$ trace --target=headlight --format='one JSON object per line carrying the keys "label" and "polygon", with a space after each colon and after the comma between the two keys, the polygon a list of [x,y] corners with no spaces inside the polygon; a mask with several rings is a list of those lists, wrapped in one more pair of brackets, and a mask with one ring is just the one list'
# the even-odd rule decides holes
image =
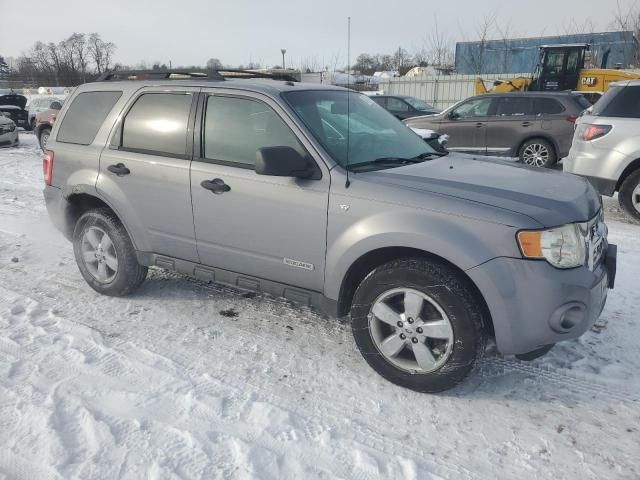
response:
{"label": "headlight", "polygon": [[570,224],[559,227],[541,231],[522,231],[518,233],[517,238],[522,253],[525,258],[536,259],[544,259],[555,267],[564,269],[577,267],[585,264],[586,260],[586,248],[585,243],[579,229],[578,225],[574,224]]}

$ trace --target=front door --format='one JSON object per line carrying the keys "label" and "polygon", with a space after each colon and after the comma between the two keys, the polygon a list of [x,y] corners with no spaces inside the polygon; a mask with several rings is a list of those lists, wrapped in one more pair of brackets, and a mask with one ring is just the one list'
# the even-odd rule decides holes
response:
{"label": "front door", "polygon": [[189,127],[190,117],[194,115],[198,88],[168,87],[161,90],[151,88],[143,90],[126,108],[122,120],[115,127],[110,144],[102,153],[100,161],[100,173],[95,187],[114,208],[127,227],[131,229],[132,237],[138,241],[136,248],[191,261],[197,261],[197,254],[192,214],[189,176],[193,131]]}
{"label": "front door", "polygon": [[[301,141],[298,129],[274,101],[260,95],[245,93],[241,96],[234,91],[212,90],[202,95],[198,116],[201,120],[196,137],[197,155],[192,164],[191,177],[193,212],[199,257],[203,264],[255,277],[322,292],[324,280],[327,214],[330,177],[323,164],[317,162],[323,172],[321,180],[311,180],[259,175],[255,172],[256,151],[260,148],[270,146],[290,146],[311,159],[310,145]],[[208,181],[219,187],[214,194]]]}
{"label": "front door", "polygon": [[471,99],[461,104],[443,116],[443,118],[440,123],[438,133],[450,135],[450,138],[447,147],[448,150],[482,154],[486,153],[486,137],[487,123],[490,119],[492,100],[491,96]]}

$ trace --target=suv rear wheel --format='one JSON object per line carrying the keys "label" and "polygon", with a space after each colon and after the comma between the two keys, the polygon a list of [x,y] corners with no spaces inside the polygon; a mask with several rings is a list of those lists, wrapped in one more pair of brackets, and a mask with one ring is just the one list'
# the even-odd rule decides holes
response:
{"label": "suv rear wheel", "polygon": [[627,213],[630,216],[636,221],[640,221],[640,170],[637,170],[626,178],[619,191],[619,203]]}
{"label": "suv rear wheel", "polygon": [[519,151],[519,157],[520,161],[530,166],[542,168],[552,167],[557,161],[557,156],[553,145],[547,140],[540,138],[536,138],[527,141],[522,145]]}
{"label": "suv rear wheel", "polygon": [[47,128],[43,128],[40,133],[39,140],[40,147],[44,150],[45,148],[51,132],[51,129]]}
{"label": "suv rear wheel", "polygon": [[452,388],[466,377],[484,351],[486,342],[481,304],[474,293],[460,273],[444,263],[419,259],[403,259],[390,262],[377,268],[362,281],[354,296],[351,312],[352,331],[358,348],[369,365],[388,381],[419,392],[437,393]]}
{"label": "suv rear wheel", "polygon": [[146,278],[148,268],[138,264],[133,245],[124,227],[112,211],[106,208],[102,208],[89,211],[81,216],[76,224],[73,235],[73,242],[75,258],[82,275],[89,285],[99,293],[111,296],[123,296],[129,294],[140,286]]}

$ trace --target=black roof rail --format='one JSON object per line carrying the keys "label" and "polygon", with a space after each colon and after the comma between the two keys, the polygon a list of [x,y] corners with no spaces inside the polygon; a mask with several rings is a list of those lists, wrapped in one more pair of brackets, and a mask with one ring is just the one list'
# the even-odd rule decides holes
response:
{"label": "black roof rail", "polygon": [[172,79],[204,79],[218,81],[225,79],[215,71],[188,70],[115,70],[113,71],[105,72],[96,79],[96,82],[130,80],[149,80]]}
{"label": "black roof rail", "polygon": [[98,82],[132,80],[149,80],[172,79],[178,80],[191,79],[198,79],[214,81],[223,81],[228,78],[231,79],[267,79],[294,82],[300,81],[293,76],[285,73],[273,72],[272,73],[249,70],[235,69],[219,69],[217,70],[117,70],[106,72],[99,76],[95,81]]}

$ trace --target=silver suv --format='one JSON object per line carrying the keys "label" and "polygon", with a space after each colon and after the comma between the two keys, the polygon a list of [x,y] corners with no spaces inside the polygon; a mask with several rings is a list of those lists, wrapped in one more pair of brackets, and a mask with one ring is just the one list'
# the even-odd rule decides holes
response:
{"label": "silver suv", "polygon": [[616,247],[607,243],[600,197],[586,179],[560,173],[473,160],[469,157],[438,154],[408,128],[366,96],[340,88],[280,81],[213,78],[177,80],[118,74],[131,80],[118,81],[112,78],[79,87],[63,107],[44,152],[45,197],[51,220],[71,240],[81,274],[92,288],[105,295],[128,295],[142,284],[151,265],[312,306],[335,317],[349,316],[355,341],[365,360],[387,380],[420,392],[439,392],[453,387],[467,375],[483,352],[488,338],[494,338],[500,352],[530,358],[543,354],[556,342],[581,336],[599,316],[615,277]]}
{"label": "silver suv", "polygon": [[620,204],[631,217],[640,220],[640,80],[614,83],[604,96],[583,116],[578,121],[569,157],[564,161],[564,171],[588,177],[601,194],[611,196],[617,191]]}

